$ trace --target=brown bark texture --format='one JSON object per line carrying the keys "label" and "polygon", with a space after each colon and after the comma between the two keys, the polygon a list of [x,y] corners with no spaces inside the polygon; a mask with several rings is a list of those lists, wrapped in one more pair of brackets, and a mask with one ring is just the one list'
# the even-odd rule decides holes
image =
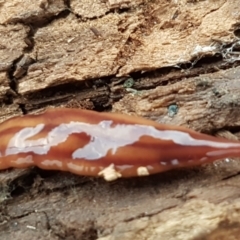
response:
{"label": "brown bark texture", "polygon": [[[240,138],[240,0],[55,0],[0,0],[0,121],[19,115],[38,112],[50,107],[71,107],[116,112],[140,116],[163,123],[185,126],[195,130],[228,138]],[[90,178],[66,173],[37,169],[9,169],[0,172],[0,239],[28,239],[133,240],[154,240],[158,239],[177,240],[189,240],[240,239],[240,160],[228,158],[197,168],[177,170],[146,177],[119,180],[110,183],[98,178]]]}

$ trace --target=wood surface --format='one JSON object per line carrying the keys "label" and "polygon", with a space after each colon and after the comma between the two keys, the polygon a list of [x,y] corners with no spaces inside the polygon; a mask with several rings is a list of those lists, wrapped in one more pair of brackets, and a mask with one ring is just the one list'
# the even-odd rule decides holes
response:
{"label": "wood surface", "polygon": [[[239,0],[112,0],[25,0],[0,1],[0,121],[15,116],[40,111],[52,107],[72,107],[137,115],[163,123],[185,126],[198,131],[230,138],[240,138],[240,7]],[[148,177],[118,180],[112,184],[99,179],[76,176],[72,174],[40,170],[36,168],[19,170],[11,169],[0,172],[0,227],[1,239],[28,239],[133,240],[145,240],[166,239],[170,240],[231,239],[239,239],[240,229],[240,159],[223,159],[212,164],[196,168],[173,171]]]}

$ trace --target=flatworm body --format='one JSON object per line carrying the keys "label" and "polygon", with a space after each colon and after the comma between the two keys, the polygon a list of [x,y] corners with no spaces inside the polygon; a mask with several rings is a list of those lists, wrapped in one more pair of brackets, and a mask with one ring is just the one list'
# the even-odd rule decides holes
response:
{"label": "flatworm body", "polygon": [[0,124],[0,134],[1,138],[0,147],[0,169],[6,169],[11,167],[20,168],[35,166],[45,169],[68,171],[77,174],[87,176],[102,176],[108,181],[114,180],[121,177],[143,176],[157,173],[173,169],[179,167],[185,167],[203,164],[227,157],[240,157],[240,142],[223,139],[199,133],[186,128],[176,126],[166,125],[136,117],[112,113],[100,113],[86,110],[74,109],[56,108],[37,115],[27,115],[20,117],[14,117]]}

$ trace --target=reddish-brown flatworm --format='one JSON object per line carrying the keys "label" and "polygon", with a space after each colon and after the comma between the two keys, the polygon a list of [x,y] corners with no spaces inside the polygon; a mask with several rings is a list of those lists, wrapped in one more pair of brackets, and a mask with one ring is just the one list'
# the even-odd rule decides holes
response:
{"label": "reddish-brown flatworm", "polygon": [[11,167],[24,168],[31,166],[35,166],[45,169],[68,171],[76,174],[88,176],[103,176],[105,180],[110,181],[122,177],[144,176],[161,172],[180,167],[185,167],[203,164],[227,157],[240,157],[240,143],[236,141],[222,139],[199,133],[186,128],[176,126],[166,125],[136,117],[112,113],[100,113],[86,110],[74,109],[56,108],[37,115],[27,115],[20,117],[14,117],[0,124],[0,133],[1,137],[0,150],[0,169],[6,169]]}

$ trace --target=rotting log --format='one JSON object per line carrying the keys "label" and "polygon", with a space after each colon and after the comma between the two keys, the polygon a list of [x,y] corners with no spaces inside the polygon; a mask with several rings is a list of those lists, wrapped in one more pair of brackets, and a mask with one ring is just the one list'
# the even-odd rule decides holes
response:
{"label": "rotting log", "polygon": [[[1,121],[13,116],[41,111],[49,107],[75,107],[137,115],[164,123],[186,126],[199,131],[231,138],[238,138],[240,122],[239,112],[240,70],[240,9],[239,0],[226,1],[164,0],[108,0],[86,1],[68,0],[36,0],[32,1],[10,0],[0,2],[0,81]],[[97,239],[101,240],[136,239],[238,239],[240,226],[240,202],[239,179],[240,165],[238,159],[224,159],[213,164],[197,168],[173,171],[149,177],[120,180],[109,184],[102,180],[83,177],[57,172],[47,172],[36,168],[32,169],[0,171],[0,215],[1,239]]]}

